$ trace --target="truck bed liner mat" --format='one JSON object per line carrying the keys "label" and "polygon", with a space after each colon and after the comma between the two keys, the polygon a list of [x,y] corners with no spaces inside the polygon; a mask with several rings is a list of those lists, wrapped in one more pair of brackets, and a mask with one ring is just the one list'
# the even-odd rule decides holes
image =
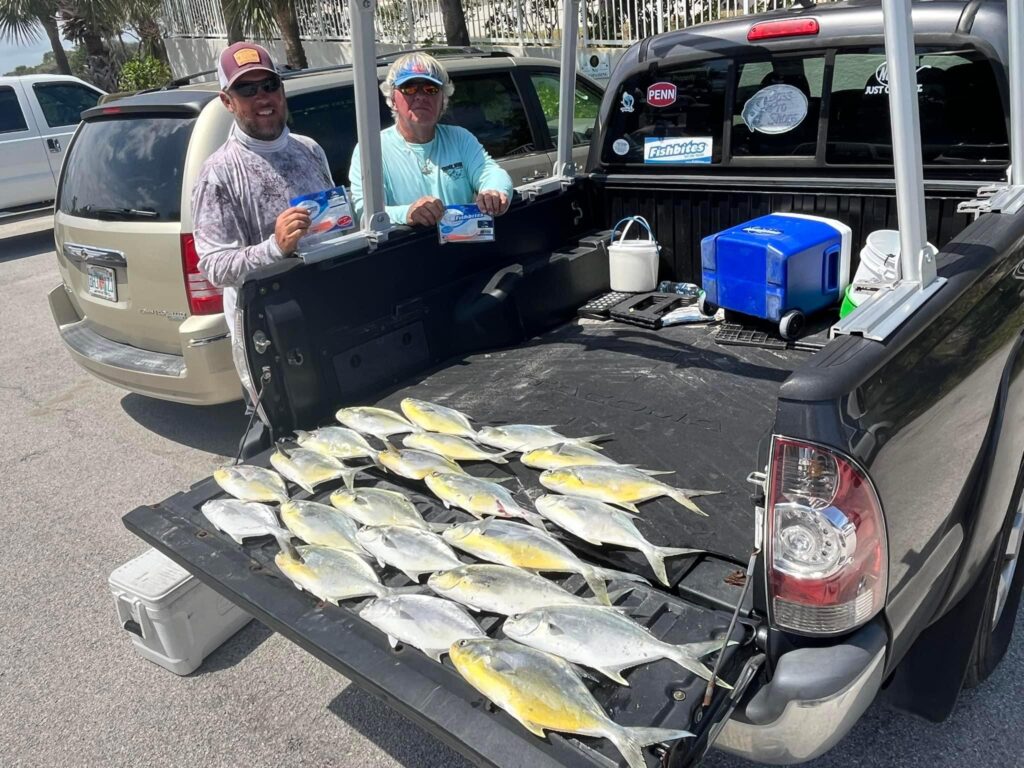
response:
{"label": "truck bed liner mat", "polygon": [[[657,544],[705,547],[719,554],[669,560],[672,590],[613,581],[611,589],[635,586],[616,600],[628,614],[666,641],[681,643],[721,637],[743,589],[735,571],[746,560],[752,536],[752,514],[744,481],[757,440],[771,423],[774,394],[789,368],[804,356],[747,348],[717,348],[706,329],[672,328],[658,331],[604,324],[564,326],[525,346],[468,357],[389,394],[380,404],[394,406],[408,394],[460,408],[484,421],[554,424],[569,435],[613,434],[605,448],[614,458],[656,469],[675,469],[674,485],[722,490],[722,494],[699,499],[710,516],[706,521],[671,501],[645,502],[637,525]],[[494,708],[459,676],[447,659],[440,665],[411,647],[390,648],[386,636],[360,619],[357,611],[367,601],[349,601],[336,608],[295,589],[273,563],[278,546],[267,538],[239,545],[213,528],[199,510],[205,501],[226,496],[210,477],[161,503],[138,508],[124,517],[126,527],[267,625],[368,690],[478,764],[514,768],[620,765],[620,756],[606,740],[550,733],[545,740],[531,735],[508,715]],[[599,702],[619,724],[687,728],[698,735],[671,746],[683,765],[704,752],[712,724],[722,719],[737,696],[719,688],[708,711],[700,707],[706,683],[664,659],[625,672],[630,688],[602,679],[587,682]],[[371,471],[371,478],[356,481],[405,491],[428,520],[443,522],[471,519],[460,511],[444,509],[422,484]],[[566,541],[589,560],[651,576],[647,564],[637,552],[594,547],[566,536]],[[724,650],[722,677],[732,683],[754,653],[746,605],[732,638],[742,643]],[[516,475],[524,483],[518,494],[537,495],[536,473],[514,461],[508,465],[470,464],[471,473],[482,476]],[[582,578],[574,575],[551,577],[575,594],[589,594]],[[491,636],[500,636],[500,618],[484,614],[481,623]],[[388,568],[383,581],[396,587],[410,583],[405,576]],[[323,486],[312,498],[325,502],[336,483]],[[268,466],[269,452],[250,463]],[[648,749],[648,764],[657,765],[657,754]],[[299,490],[295,498],[311,498]]]}

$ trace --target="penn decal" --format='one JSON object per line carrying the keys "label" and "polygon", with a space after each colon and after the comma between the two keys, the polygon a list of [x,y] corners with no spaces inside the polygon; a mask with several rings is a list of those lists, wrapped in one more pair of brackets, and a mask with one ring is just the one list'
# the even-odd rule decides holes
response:
{"label": "penn decal", "polygon": [[647,90],[647,102],[650,106],[662,108],[666,107],[676,102],[677,96],[677,88],[675,84],[664,82],[659,82],[650,85]]}

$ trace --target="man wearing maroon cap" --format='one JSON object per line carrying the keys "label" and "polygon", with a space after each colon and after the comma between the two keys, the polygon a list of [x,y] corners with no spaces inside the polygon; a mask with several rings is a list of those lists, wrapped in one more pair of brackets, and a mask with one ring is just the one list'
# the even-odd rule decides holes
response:
{"label": "man wearing maroon cap", "polygon": [[[192,192],[193,231],[201,270],[212,283],[223,288],[225,315],[232,338],[235,363],[250,402],[255,394],[244,363],[240,324],[236,307],[237,291],[249,271],[293,255],[300,239],[311,224],[307,210],[289,205],[290,199],[335,187],[325,153],[317,143],[308,137],[291,134],[286,126],[287,106],[282,82],[266,49],[253,43],[239,41],[222,51],[217,67],[221,103],[235,118],[227,141],[205,161]],[[246,438],[246,443],[263,438],[261,434]]]}

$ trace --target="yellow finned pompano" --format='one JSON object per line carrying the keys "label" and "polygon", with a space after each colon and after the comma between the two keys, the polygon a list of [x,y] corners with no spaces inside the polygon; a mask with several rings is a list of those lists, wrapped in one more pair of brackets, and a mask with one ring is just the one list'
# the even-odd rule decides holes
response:
{"label": "yellow finned pompano", "polygon": [[281,505],[280,512],[281,518],[288,530],[308,544],[333,547],[362,555],[366,552],[359,543],[356,537],[359,527],[350,517],[331,506],[316,502],[300,500],[292,500]]}
{"label": "yellow finned pompano", "polygon": [[421,431],[419,427],[412,424],[400,415],[391,410],[374,407],[351,407],[339,409],[336,413],[336,419],[343,425],[363,434],[371,435],[383,439],[395,434]]}
{"label": "yellow finned pompano", "polygon": [[544,577],[510,566],[487,564],[473,564],[434,574],[427,580],[430,589],[441,596],[455,601],[473,610],[502,614],[507,616],[551,605],[592,605],[591,599],[581,597],[571,593]]}
{"label": "yellow finned pompano", "polygon": [[428,530],[407,526],[378,526],[364,528],[358,532],[357,537],[363,548],[375,557],[381,565],[387,564],[399,570],[415,582],[425,573],[433,573],[459,567],[462,563],[448,545],[436,534]]}
{"label": "yellow finned pompano", "polygon": [[483,639],[461,639],[450,647],[450,658],[462,677],[487,698],[516,719],[533,734],[543,738],[547,730],[605,738],[613,743],[631,768],[647,768],[643,751],[644,746],[692,736],[688,731],[657,728],[624,727],[612,721],[595,699],[570,663],[555,656],[506,640]]}
{"label": "yellow finned pompano", "polygon": [[428,529],[428,525],[414,505],[404,494],[390,490],[374,488],[360,488],[351,490],[338,490],[331,494],[330,501],[335,508],[348,515],[363,526],[402,525]]}
{"label": "yellow finned pompano", "polygon": [[554,469],[570,466],[591,465],[620,465],[617,461],[594,449],[580,444],[563,442],[530,450],[522,455],[521,462],[528,467],[541,470]]}
{"label": "yellow finned pompano", "polygon": [[459,640],[486,636],[475,620],[460,605],[433,595],[397,595],[374,600],[359,611],[360,616],[386,634],[392,647],[402,642],[417,648],[434,660],[440,662],[442,654],[448,653],[451,645]]}
{"label": "yellow finned pompano", "polygon": [[607,569],[585,562],[547,532],[524,524],[493,518],[457,525],[443,531],[443,539],[456,548],[487,561],[537,572],[561,572],[578,573],[584,578],[597,599],[605,605],[610,605],[605,579],[619,579],[647,583],[645,579],[634,574]]}
{"label": "yellow finned pompano", "polygon": [[584,540],[596,545],[608,544],[639,550],[647,559],[659,580],[666,586],[671,586],[667,576],[665,561],[668,557],[698,554],[705,552],[701,549],[658,547],[643,537],[630,515],[603,502],[593,499],[548,494],[537,499],[535,505],[544,517],[565,530]]}
{"label": "yellow finned pompano", "polygon": [[[507,637],[528,646],[600,672],[621,685],[629,686],[621,671],[659,659],[667,659],[706,680],[711,680],[712,671],[698,658],[723,649],[724,639],[676,645],[659,640],[647,630],[616,609],[598,606],[549,606],[509,617],[501,628]],[[720,679],[716,683],[726,688],[732,688]]]}
{"label": "yellow finned pompano", "polygon": [[541,473],[539,480],[544,487],[564,495],[587,497],[619,506],[635,514],[640,513],[634,504],[661,496],[667,496],[699,515],[707,516],[690,498],[715,494],[719,491],[706,491],[674,488],[635,468],[620,465],[616,466],[579,466],[547,470]]}
{"label": "yellow finned pompano", "polygon": [[374,458],[377,452],[359,432],[345,427],[330,426],[317,429],[311,432],[296,430],[297,443],[302,447],[336,459]]}
{"label": "yellow finned pompano", "polygon": [[403,477],[416,480],[423,480],[429,473],[438,472],[464,474],[466,473],[457,463],[431,452],[412,449],[397,449],[393,448],[377,453],[377,459],[380,464],[390,471]]}
{"label": "yellow finned pompano", "polygon": [[381,584],[372,566],[355,554],[329,547],[309,545],[297,547],[299,558],[294,557],[284,550],[276,555],[275,563],[282,572],[297,588],[305,590],[322,600],[336,604],[343,600],[370,596],[379,597],[410,591],[408,589],[396,590]]}
{"label": "yellow finned pompano", "polygon": [[250,465],[239,465],[217,469],[213,474],[214,479],[223,490],[242,501],[283,503],[289,498],[286,486],[281,476],[272,470]]}
{"label": "yellow finned pompano", "polygon": [[478,432],[476,440],[484,444],[504,450],[524,453],[540,448],[561,443],[573,443],[600,450],[593,442],[610,437],[610,435],[595,435],[576,438],[567,437],[557,432],[550,426],[544,426],[519,424],[494,427],[484,427]]}
{"label": "yellow finned pompano", "polygon": [[248,538],[257,538],[270,535],[275,537],[282,549],[287,548],[291,534],[280,526],[275,511],[264,503],[246,502],[234,499],[214,499],[203,504],[201,508],[202,513],[215,528],[227,534],[239,544]]}
{"label": "yellow finned pompano", "polygon": [[352,488],[355,476],[366,469],[369,465],[349,468],[337,460],[304,448],[295,448],[286,450],[279,446],[277,451],[270,458],[271,464],[284,477],[312,494],[317,485],[340,478],[344,480],[347,487]]}
{"label": "yellow finned pompano", "polygon": [[444,504],[446,508],[455,506],[479,518],[490,516],[507,518],[511,517],[524,519],[542,530],[546,530],[540,515],[519,505],[509,491],[497,483],[465,474],[435,472],[428,475],[424,479],[428,487]]}
{"label": "yellow finned pompano", "polygon": [[428,432],[406,435],[402,441],[405,447],[434,453],[454,461],[488,461],[500,464],[509,463],[504,456],[509,452],[492,453],[484,450],[466,438],[458,436]]}
{"label": "yellow finned pompano", "polygon": [[406,398],[401,401],[400,406],[403,413],[409,420],[424,430],[437,433],[475,438],[476,434],[467,415],[455,409],[425,401],[412,398]]}

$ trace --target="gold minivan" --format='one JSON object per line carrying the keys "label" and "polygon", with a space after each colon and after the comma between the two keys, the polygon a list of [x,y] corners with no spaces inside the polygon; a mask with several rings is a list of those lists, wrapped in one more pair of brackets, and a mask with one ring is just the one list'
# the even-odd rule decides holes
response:
{"label": "gold minivan", "polygon": [[[233,119],[217,99],[216,83],[204,83],[165,89],[102,104],[87,111],[69,147],[58,186],[54,225],[57,258],[63,282],[49,293],[50,307],[64,344],[78,364],[102,380],[142,395],[191,404],[217,404],[241,398],[241,386],[233,365],[220,292],[200,274],[193,240],[190,204],[191,189],[203,163],[225,140]],[[558,64],[552,60],[461,53],[456,57],[442,57],[456,87],[445,120],[468,128],[519,185],[549,176],[554,162],[558,101]],[[354,97],[349,67],[283,74],[293,132],[313,137],[325,149],[336,183],[348,185],[348,165],[356,140]],[[576,161],[582,168],[603,92],[598,84],[582,76],[577,80],[574,132]],[[390,112],[380,98],[381,124],[391,124]],[[387,73],[385,60],[378,75]]]}

